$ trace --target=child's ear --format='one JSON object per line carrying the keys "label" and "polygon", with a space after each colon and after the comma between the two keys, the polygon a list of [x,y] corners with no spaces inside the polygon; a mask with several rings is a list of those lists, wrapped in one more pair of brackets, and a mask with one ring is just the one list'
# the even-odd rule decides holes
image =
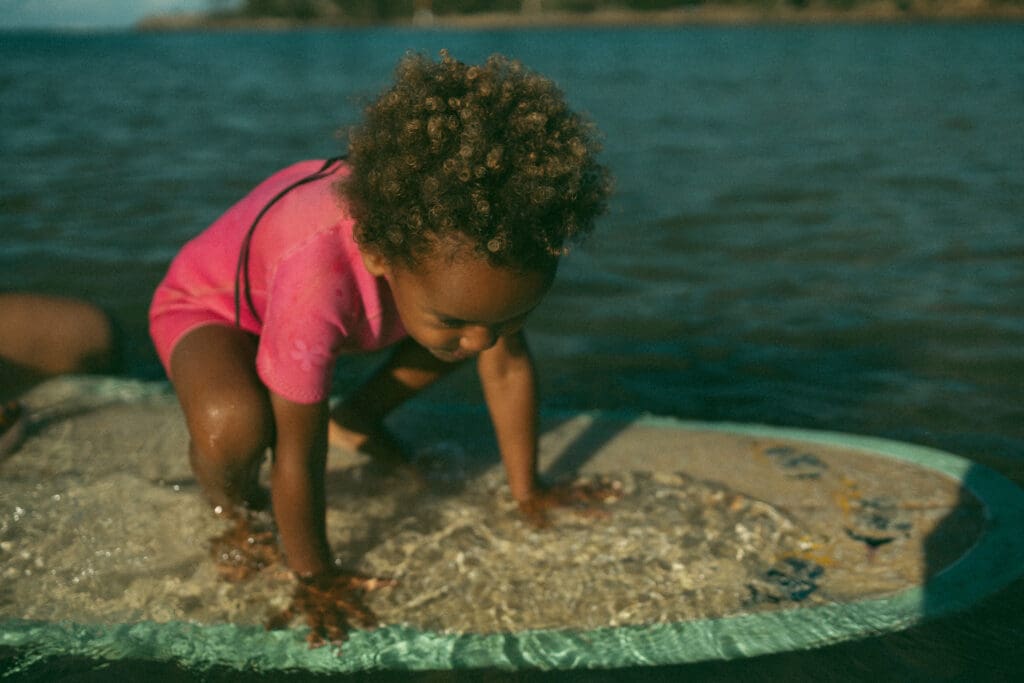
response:
{"label": "child's ear", "polygon": [[389,275],[390,270],[388,263],[381,255],[373,251],[360,249],[361,256],[366,269],[373,275],[377,277]]}

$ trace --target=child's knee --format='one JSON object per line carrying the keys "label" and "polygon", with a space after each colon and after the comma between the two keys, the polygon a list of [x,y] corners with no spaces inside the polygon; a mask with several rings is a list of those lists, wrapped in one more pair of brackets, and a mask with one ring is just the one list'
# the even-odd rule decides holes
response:
{"label": "child's knee", "polygon": [[270,409],[265,401],[252,400],[246,401],[234,397],[224,396],[207,402],[188,421],[194,447],[202,458],[215,461],[224,465],[239,464],[258,458],[271,444],[273,430]]}

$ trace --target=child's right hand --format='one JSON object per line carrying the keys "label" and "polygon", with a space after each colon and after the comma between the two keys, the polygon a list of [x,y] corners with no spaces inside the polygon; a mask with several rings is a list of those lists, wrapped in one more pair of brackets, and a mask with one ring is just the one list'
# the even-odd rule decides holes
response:
{"label": "child's right hand", "polygon": [[299,577],[289,608],[271,617],[267,624],[268,630],[286,628],[295,616],[303,615],[311,630],[307,638],[309,645],[314,648],[327,644],[340,645],[348,636],[348,632],[357,625],[370,630],[377,625],[376,615],[363,603],[363,594],[368,591],[394,586],[396,582],[392,580],[367,577],[335,571],[309,577]]}

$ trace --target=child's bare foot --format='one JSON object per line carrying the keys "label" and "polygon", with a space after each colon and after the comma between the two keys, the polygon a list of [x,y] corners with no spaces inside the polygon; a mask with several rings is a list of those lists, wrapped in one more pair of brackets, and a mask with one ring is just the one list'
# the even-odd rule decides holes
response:
{"label": "child's bare foot", "polygon": [[366,416],[360,413],[358,409],[343,403],[332,411],[328,434],[329,444],[367,455],[375,461],[384,465],[396,467],[409,465],[411,461],[406,450],[399,441],[381,421]]}

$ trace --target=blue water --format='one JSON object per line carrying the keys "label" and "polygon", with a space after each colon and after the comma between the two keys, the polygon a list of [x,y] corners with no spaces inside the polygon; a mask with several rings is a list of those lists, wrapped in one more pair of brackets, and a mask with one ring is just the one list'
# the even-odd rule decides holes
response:
{"label": "blue water", "polygon": [[[618,178],[610,211],[591,240],[563,262],[559,283],[530,323],[546,407],[638,410],[685,418],[754,422],[872,434],[939,447],[977,460],[1024,480],[1024,25],[922,25],[422,32],[388,29],[228,34],[0,34],[0,288],[85,296],[114,312],[126,332],[128,374],[156,378],[160,371],[146,337],[144,318],[149,296],[177,248],[262,178],[295,159],[332,155],[344,147],[337,134],[384,85],[397,58],[409,48],[435,54],[443,46],[468,62],[501,51],[554,78],[604,132],[605,160]],[[968,615],[904,634],[807,654],[695,670],[728,678],[798,672],[988,679],[1021,667],[1023,589],[1019,583]],[[479,401],[472,375],[464,372],[432,394],[436,400]],[[341,364],[339,388],[366,371],[372,359]]]}

